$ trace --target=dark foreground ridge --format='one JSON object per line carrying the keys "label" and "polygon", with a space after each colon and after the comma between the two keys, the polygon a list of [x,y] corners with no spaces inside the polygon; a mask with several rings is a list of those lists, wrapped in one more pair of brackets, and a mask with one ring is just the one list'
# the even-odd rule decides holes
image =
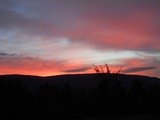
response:
{"label": "dark foreground ridge", "polygon": [[[29,90],[34,91],[40,86],[46,83],[48,83],[52,85],[55,85],[61,87],[66,83],[69,83],[71,87],[72,87],[77,90],[87,89],[93,89],[97,87],[97,85],[99,82],[100,81],[98,76],[96,75],[98,74],[76,74],[60,75],[54,76],[42,77],[38,76],[24,75],[19,75],[15,74],[17,75],[0,75],[0,79],[7,80],[15,81],[20,80]],[[160,79],[155,77],[144,76],[136,75],[131,75],[119,74],[116,80],[117,81],[121,82],[124,87],[129,87],[133,81],[137,80],[141,80],[145,85],[145,86],[149,86],[155,84],[156,84],[160,85]],[[112,76],[114,76],[113,74]]]}
{"label": "dark foreground ridge", "polygon": [[20,75],[4,75],[0,76],[0,108],[1,112],[0,119],[39,119],[85,119],[87,118],[108,119],[113,117],[118,118],[124,118],[124,116],[150,115],[150,116],[158,119],[158,115],[160,112],[160,79],[152,77],[132,75],[128,75],[120,74],[118,76],[114,74],[107,75],[107,74],[84,74],[80,75],[63,75],[57,76],[43,77]]}

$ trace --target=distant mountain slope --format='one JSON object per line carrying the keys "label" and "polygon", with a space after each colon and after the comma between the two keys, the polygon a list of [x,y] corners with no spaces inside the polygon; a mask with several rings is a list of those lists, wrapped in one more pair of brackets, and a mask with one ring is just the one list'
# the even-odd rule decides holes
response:
{"label": "distant mountain slope", "polygon": [[[62,87],[66,82],[69,83],[72,88],[77,89],[91,89],[95,88],[99,81],[97,74],[78,74],[76,75],[60,75],[56,76],[42,77],[37,76],[19,75],[2,75],[0,76],[0,80],[13,80],[11,81],[21,80],[26,87],[31,90],[36,90],[39,86],[48,82],[48,83]],[[148,86],[156,83],[160,85],[160,80],[159,78],[143,76],[135,75],[129,75],[119,74],[117,80],[123,83],[121,84],[126,87],[129,87],[131,83],[135,80],[140,80],[145,84],[143,85]]]}

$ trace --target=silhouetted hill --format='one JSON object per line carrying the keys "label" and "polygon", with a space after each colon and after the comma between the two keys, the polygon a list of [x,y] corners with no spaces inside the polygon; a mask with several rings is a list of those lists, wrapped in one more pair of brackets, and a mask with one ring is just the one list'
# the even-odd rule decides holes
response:
{"label": "silhouetted hill", "polygon": [[[95,88],[97,84],[99,81],[97,74],[77,74],[75,75],[60,75],[56,76],[42,77],[37,76],[21,75],[1,75],[0,78],[2,80],[10,80],[12,81],[21,80],[24,85],[30,90],[34,90],[38,88],[41,85],[47,83],[54,85],[56,85],[60,87],[64,85],[65,83],[69,83],[72,88],[77,89],[91,89]],[[135,75],[131,75],[119,74],[117,78],[117,81],[120,81],[124,87],[129,87],[131,83],[135,80],[141,80],[144,84],[145,86],[149,86],[155,84],[155,83],[159,85],[160,85],[160,79],[158,78],[145,76]],[[115,75],[110,75],[113,76]]]}
{"label": "silhouetted hill", "polygon": [[[151,77],[134,75],[129,75],[119,74],[118,76],[115,74],[81,74],[77,75],[64,75],[45,77],[32,76],[22,75],[4,75],[0,76],[0,101],[1,119],[5,118],[6,119],[42,119],[49,120],[58,118],[59,119],[77,119],[97,118],[99,119],[104,118],[106,119],[123,117],[120,119],[132,119],[136,115],[135,119],[144,118],[145,119],[149,117],[152,119],[159,118],[160,108],[160,79]],[[147,86],[147,89],[143,88]],[[152,116],[147,116],[150,114]],[[21,85],[24,84],[25,86]],[[29,92],[34,91],[36,92]],[[141,116],[138,115],[145,115]]]}

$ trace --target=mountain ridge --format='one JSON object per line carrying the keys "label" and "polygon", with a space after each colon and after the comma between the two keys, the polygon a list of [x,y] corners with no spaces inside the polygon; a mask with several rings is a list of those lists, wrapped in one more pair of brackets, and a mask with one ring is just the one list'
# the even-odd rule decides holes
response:
{"label": "mountain ridge", "polygon": [[[7,80],[15,81],[17,80],[21,80],[22,82],[28,89],[35,90],[41,85],[45,84],[46,83],[50,83],[48,84],[55,85],[61,87],[66,83],[69,83],[71,87],[72,87],[75,89],[92,89],[96,88],[97,84],[99,83],[98,74],[94,73],[95,74],[68,74],[52,76],[47,76],[43,77],[39,76],[25,75],[16,74],[4,75],[0,75],[0,79]],[[157,84],[160,85],[160,80],[159,78],[146,76],[136,75],[118,74],[118,76],[116,80],[121,82],[123,86],[127,87],[135,80],[141,80],[145,86],[149,86],[153,84]],[[109,74],[112,76],[114,76],[114,74]]]}

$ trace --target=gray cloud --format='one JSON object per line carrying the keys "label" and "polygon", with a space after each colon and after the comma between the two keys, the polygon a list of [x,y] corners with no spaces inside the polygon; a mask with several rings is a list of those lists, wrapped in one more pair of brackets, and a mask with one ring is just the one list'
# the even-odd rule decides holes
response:
{"label": "gray cloud", "polygon": [[7,60],[5,61],[12,60],[19,60],[17,59],[25,60],[23,59],[28,60],[38,60],[38,58],[27,56],[20,54],[13,54],[2,52],[0,54],[0,58]]}
{"label": "gray cloud", "polygon": [[34,18],[30,18],[21,14],[17,13],[17,12],[6,9],[0,9],[0,28],[3,30],[13,31],[17,31],[21,34],[23,34],[35,36],[37,35],[49,37],[53,36],[56,31],[55,30],[55,26],[53,24],[44,22],[44,21],[39,20]]}
{"label": "gray cloud", "polygon": [[17,4],[17,0],[0,0],[0,4],[1,2],[0,7],[1,8],[11,8]]}
{"label": "gray cloud", "polygon": [[84,72],[89,69],[91,68],[89,67],[83,67],[85,68],[72,69],[66,70],[61,71],[64,72],[71,73],[74,72]]}
{"label": "gray cloud", "polygon": [[157,67],[132,67],[134,68],[129,68],[125,70],[122,70],[123,73],[128,73],[139,72],[149,70],[157,69]]}
{"label": "gray cloud", "polygon": [[1,52],[0,55],[0,57],[4,57],[11,56],[18,56],[15,54],[11,54],[3,52]]}

